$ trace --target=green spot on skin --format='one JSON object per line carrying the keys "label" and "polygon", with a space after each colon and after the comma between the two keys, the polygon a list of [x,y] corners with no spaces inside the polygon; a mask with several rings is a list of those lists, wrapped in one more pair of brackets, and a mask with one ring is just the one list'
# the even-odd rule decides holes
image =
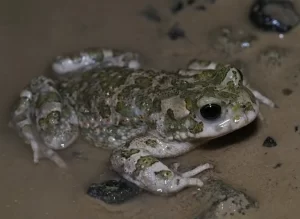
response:
{"label": "green spot on skin", "polygon": [[147,145],[154,148],[157,146],[157,140],[151,139],[149,139],[145,141],[146,145]]}
{"label": "green spot on skin", "polygon": [[191,99],[191,97],[190,99],[189,97],[185,99],[186,107],[187,110],[191,111],[193,108],[193,103]]}
{"label": "green spot on skin", "polygon": [[168,180],[172,178],[173,176],[173,172],[169,170],[160,170],[162,171],[155,172],[155,175],[161,179],[166,180]]}
{"label": "green spot on skin", "polygon": [[189,128],[190,133],[195,134],[199,133],[203,131],[203,123],[201,122],[199,123],[197,123],[193,125],[193,126]]}
{"label": "green spot on skin", "polygon": [[239,121],[241,117],[239,116],[241,115],[236,115],[233,117],[234,121]]}
{"label": "green spot on skin", "polygon": [[116,106],[116,112],[120,113],[122,115],[128,117],[132,117],[132,110],[131,112],[130,106],[126,105],[125,102],[121,101],[119,101]]}
{"label": "green spot on skin", "polygon": [[57,124],[59,122],[60,118],[60,116],[61,116],[59,111],[53,111],[47,115],[47,121],[49,125],[49,123],[53,124]]}
{"label": "green spot on skin", "polygon": [[36,105],[37,108],[39,108],[44,104],[48,102],[60,102],[60,99],[57,93],[53,92],[47,92],[49,93],[39,95]]}
{"label": "green spot on skin", "polygon": [[209,97],[216,97],[216,88],[214,87],[206,87],[203,91],[203,95]]}
{"label": "green spot on skin", "polygon": [[250,111],[254,111],[253,104],[252,106],[251,102],[247,102],[243,107],[243,108],[245,112]]}
{"label": "green spot on skin", "polygon": [[227,87],[228,91],[234,92],[236,89],[236,88],[233,81],[229,81],[228,83],[227,81]]}
{"label": "green spot on skin", "polygon": [[235,112],[239,111],[241,107],[240,108],[240,104],[237,104],[232,107],[233,112]]}
{"label": "green spot on skin", "polygon": [[150,167],[155,163],[160,161],[157,161],[159,160],[154,157],[150,155],[146,156],[144,156],[139,159],[136,164],[136,168],[140,170],[143,169]]}
{"label": "green spot on skin", "polygon": [[122,150],[121,152],[121,156],[127,159],[133,155],[138,153],[141,151],[137,149],[130,149],[128,150]]}
{"label": "green spot on skin", "polygon": [[229,72],[230,68],[231,67],[224,67],[216,71],[216,76],[213,81],[213,84],[218,85],[222,83],[226,77],[228,72]]}
{"label": "green spot on skin", "polygon": [[215,77],[216,73],[216,71],[214,70],[203,70],[203,71],[195,76],[197,80],[207,82],[205,81],[211,80]]}
{"label": "green spot on skin", "polygon": [[213,70],[211,69],[207,70],[203,70],[202,72],[195,76],[195,79],[199,81],[199,82],[203,84],[203,83],[207,85],[205,86],[213,84],[214,85],[218,85],[222,83],[226,77],[228,72],[230,69],[230,67],[223,67],[217,70]]}
{"label": "green spot on skin", "polygon": [[38,124],[41,129],[42,130],[46,130],[48,124],[46,118],[41,118],[38,120]]}
{"label": "green spot on skin", "polygon": [[142,112],[147,113],[151,112],[152,106],[152,100],[148,97],[146,97],[142,95],[137,94],[139,95],[136,95],[135,100],[136,107],[140,109]]}
{"label": "green spot on skin", "polygon": [[222,99],[233,99],[238,97],[239,96],[235,93],[223,91],[222,91],[218,93],[218,96]]}
{"label": "green spot on skin", "polygon": [[150,78],[146,77],[139,77],[135,79],[135,83],[143,88],[147,88],[151,86],[152,84],[152,80]]}
{"label": "green spot on skin", "polygon": [[88,72],[83,72],[82,74],[82,78],[83,80],[87,80],[92,76],[93,76],[92,72],[86,71]]}

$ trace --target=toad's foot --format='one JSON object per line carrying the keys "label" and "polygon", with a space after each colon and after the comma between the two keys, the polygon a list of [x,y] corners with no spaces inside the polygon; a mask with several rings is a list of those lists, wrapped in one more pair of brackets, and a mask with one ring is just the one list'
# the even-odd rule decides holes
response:
{"label": "toad's foot", "polygon": [[20,136],[24,139],[26,143],[30,144],[33,151],[34,163],[38,163],[39,159],[43,157],[46,157],[56,163],[60,167],[66,168],[65,163],[54,150],[64,149],[73,143],[76,139],[79,133],[77,117],[74,112],[73,108],[63,102],[57,90],[56,90],[54,81],[43,76],[39,76],[31,81],[27,88],[22,91],[14,109],[12,111],[12,116],[10,126],[14,128],[18,131]]}
{"label": "toad's foot", "polygon": [[276,108],[278,107],[272,100],[267,97],[263,95],[259,92],[253,89],[247,84],[248,85],[244,85],[250,90],[251,90],[251,91],[257,100],[261,102],[261,103],[266,105],[272,108]]}
{"label": "toad's foot", "polygon": [[[220,69],[226,66],[230,66],[229,65],[219,64],[221,63],[216,63],[211,61],[207,61],[199,60],[195,59],[190,62],[187,67],[188,70],[191,70],[190,74],[192,74],[193,71],[206,70],[215,70],[220,68]],[[243,85],[249,89],[253,94],[258,101],[272,108],[276,108],[277,106],[273,101],[256,90],[251,88],[245,77],[239,69],[236,70],[239,72],[243,79]]]}
{"label": "toad's foot", "polygon": [[194,186],[199,187],[203,187],[203,183],[200,179],[192,177],[198,174],[205,170],[213,168],[211,164],[206,163],[184,173],[178,174],[177,171],[173,171],[156,158],[150,154],[147,150],[143,149],[127,148],[116,150],[112,153],[111,160],[112,165],[113,169],[121,175],[130,182],[134,183],[141,188],[153,193],[158,194],[169,194],[181,191],[185,188]]}
{"label": "toad's foot", "polygon": [[176,162],[177,163],[173,163],[170,167],[170,169],[171,169],[175,172],[183,177],[191,177],[195,176],[204,171],[208,169],[212,169],[215,167],[212,164],[208,163],[201,165],[200,165],[189,171],[183,173],[179,173],[178,170],[180,166],[180,163]]}
{"label": "toad's foot", "polygon": [[21,94],[18,102],[16,105],[15,109],[12,114],[12,118],[9,124],[10,128],[15,128],[27,144],[30,144],[33,152],[33,162],[38,163],[41,158],[45,157],[56,163],[59,167],[63,168],[67,167],[66,163],[60,157],[57,153],[43,144],[32,121],[30,114],[30,109],[32,98],[31,92],[24,90]]}
{"label": "toad's foot", "polygon": [[139,54],[132,52],[128,52],[112,49],[88,48],[80,52],[75,52],[66,54],[56,57],[52,64],[52,68],[54,72],[58,75],[68,75],[86,71],[96,68],[119,67],[127,67],[132,69],[136,69],[140,68]]}

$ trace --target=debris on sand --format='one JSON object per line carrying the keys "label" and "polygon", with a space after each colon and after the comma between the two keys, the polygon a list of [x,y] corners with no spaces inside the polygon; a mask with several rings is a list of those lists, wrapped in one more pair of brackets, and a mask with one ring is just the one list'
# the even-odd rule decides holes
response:
{"label": "debris on sand", "polygon": [[182,28],[180,28],[178,24],[174,24],[170,29],[168,33],[169,38],[172,40],[176,40],[180,38],[184,38],[186,37],[185,32]]}
{"label": "debris on sand", "polygon": [[293,92],[294,91],[289,88],[284,88],[283,90],[282,88],[282,93],[286,96],[288,96],[292,94]]}
{"label": "debris on sand", "polygon": [[272,168],[275,169],[276,169],[282,166],[282,163],[278,163]]}
{"label": "debris on sand", "polygon": [[263,143],[263,146],[266,147],[276,147],[277,145],[277,143],[274,138],[273,138],[269,136],[270,137],[267,137]]}

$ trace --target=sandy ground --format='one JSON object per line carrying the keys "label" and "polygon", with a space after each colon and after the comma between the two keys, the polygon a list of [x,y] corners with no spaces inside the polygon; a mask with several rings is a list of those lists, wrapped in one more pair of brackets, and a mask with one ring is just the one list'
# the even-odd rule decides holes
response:
{"label": "sandy ground", "polygon": [[[280,40],[277,34],[263,33],[252,27],[247,18],[248,10],[252,1],[229,0],[225,1],[217,0],[215,4],[207,6],[207,11],[200,11],[190,7],[173,16],[169,11],[169,1],[123,0],[75,0],[71,1],[61,0],[45,1],[29,0],[24,2],[2,1],[0,5],[0,62],[2,78],[0,82],[1,107],[0,168],[0,217],[14,219],[87,218],[91,219],[102,218],[191,218],[197,214],[198,205],[192,195],[195,190],[190,188],[173,197],[156,197],[145,193],[121,208],[104,207],[84,194],[89,183],[105,178],[104,174],[110,175],[108,167],[109,152],[94,148],[81,141],[61,154],[70,166],[70,171],[64,172],[47,160],[41,161],[39,165],[33,165],[31,149],[21,141],[13,130],[8,129],[9,109],[21,89],[34,76],[44,73],[51,59],[60,53],[92,46],[107,47],[134,50],[143,54],[146,67],[174,69],[184,66],[191,58],[210,59],[225,62],[239,61],[245,64],[245,73],[253,86],[271,98],[279,105],[279,109],[271,109],[262,105],[261,110],[266,120],[251,125],[245,129],[227,136],[220,141],[216,141],[205,148],[198,149],[177,159],[187,166],[211,160],[217,167],[219,176],[236,187],[245,189],[248,194],[256,198],[260,204],[259,210],[245,216],[249,218],[261,219],[265,218],[282,219],[298,218],[299,213],[300,193],[299,146],[300,136],[293,128],[299,124],[299,80],[300,66],[298,59],[300,54],[299,27]],[[257,40],[252,43],[252,47],[247,49],[238,49],[225,54],[218,49],[213,49],[213,33],[223,26],[229,26],[236,30],[241,29],[256,35]],[[140,11],[150,3],[160,10],[163,20],[159,23],[151,22],[140,15]],[[171,42],[165,33],[177,21],[186,32],[187,38]],[[278,62],[272,63],[258,58],[266,48],[275,46],[282,52]],[[279,146],[272,148],[261,147],[266,136],[274,136]],[[285,87],[293,91],[289,96],[282,94]],[[214,147],[226,141],[222,147]]]}

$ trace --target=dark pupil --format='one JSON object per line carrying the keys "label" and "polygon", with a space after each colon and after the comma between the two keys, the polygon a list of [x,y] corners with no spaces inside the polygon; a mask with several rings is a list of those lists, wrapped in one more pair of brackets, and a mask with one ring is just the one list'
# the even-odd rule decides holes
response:
{"label": "dark pupil", "polygon": [[213,120],[218,118],[221,114],[221,107],[219,105],[215,104],[206,104],[208,105],[204,105],[200,110],[200,112],[203,118],[210,120]]}

